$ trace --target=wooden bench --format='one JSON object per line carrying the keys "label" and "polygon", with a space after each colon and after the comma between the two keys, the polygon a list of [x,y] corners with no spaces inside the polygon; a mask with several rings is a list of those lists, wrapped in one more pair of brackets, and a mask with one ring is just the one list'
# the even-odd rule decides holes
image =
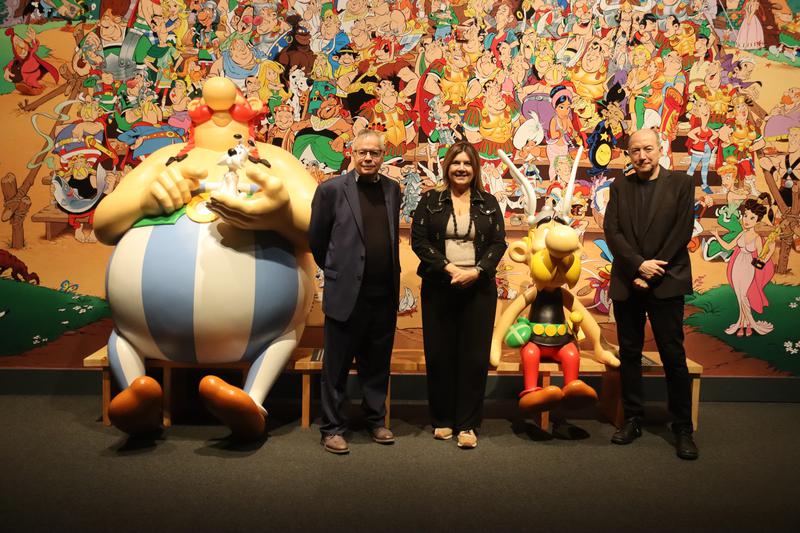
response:
{"label": "wooden bench", "polygon": [[[172,389],[172,369],[199,369],[236,370],[241,372],[244,380],[251,366],[251,362],[219,363],[194,363],[178,362],[154,359],[146,359],[146,368],[162,368],[163,414],[163,427],[170,427],[172,422],[172,410],[173,406]],[[112,398],[112,384],[111,373],[108,358],[107,347],[103,347],[84,359],[83,366],[87,368],[96,368],[102,372],[102,420],[104,425],[111,426],[108,414],[109,405]],[[320,351],[310,348],[298,348],[287,365],[286,371],[303,373],[303,427],[308,427],[310,423],[310,378],[308,361],[312,359],[315,351]]]}
{"label": "wooden bench", "polygon": [[33,215],[30,219],[34,222],[41,222],[45,224],[46,240],[53,240],[59,235],[70,228],[68,221],[69,215],[54,205],[49,205]]}
{"label": "wooden bench", "polygon": [[[581,358],[580,372],[582,376],[598,375],[602,377],[598,408],[603,416],[618,428],[624,420],[621,396],[620,375],[617,369],[608,369],[602,364],[590,359]],[[301,402],[301,425],[304,429],[311,426],[311,376],[322,371],[322,350],[311,348],[298,348],[287,365],[286,371],[301,374],[302,383]],[[163,372],[163,426],[170,427],[172,420],[172,368],[204,368],[240,370],[244,377],[251,366],[249,362],[204,364],[176,362],[148,359],[146,364],[150,368],[161,368]],[[390,370],[390,383],[386,403],[386,426],[390,428],[391,400],[391,375],[426,375],[426,366],[422,350],[409,350],[397,349],[393,352]],[[108,411],[112,390],[107,348],[103,347],[83,360],[86,368],[96,368],[102,371],[102,420],[105,425],[110,425]],[[698,428],[699,416],[700,382],[703,368],[698,363],[687,359],[692,391],[692,417],[694,428]],[[497,369],[490,370],[489,375],[506,376],[522,376],[518,352],[505,352]],[[663,366],[657,352],[646,352],[643,361],[643,375],[663,375]],[[551,384],[553,376],[562,374],[559,365],[552,362],[545,362],[540,365],[541,386],[545,387]],[[550,421],[549,411],[538,414],[538,424],[544,429],[548,428]]]}

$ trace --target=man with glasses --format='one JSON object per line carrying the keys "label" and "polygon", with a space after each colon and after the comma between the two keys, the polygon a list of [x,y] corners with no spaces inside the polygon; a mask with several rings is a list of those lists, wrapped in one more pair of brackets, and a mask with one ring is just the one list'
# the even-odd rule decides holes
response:
{"label": "man with glasses", "polygon": [[313,200],[309,236],[310,247],[316,262],[324,271],[324,287],[323,310],[325,314],[323,367],[321,376],[322,444],[330,453],[345,454],[350,450],[344,436],[347,426],[345,411],[347,399],[346,390],[347,377],[354,357],[363,395],[362,406],[372,439],[381,445],[394,443],[394,435],[384,424],[391,357],[399,298],[399,278],[400,274],[398,230],[400,202],[400,188],[396,182],[379,173],[385,152],[383,140],[377,131],[365,129],[358,133],[353,142],[354,170],[322,183],[317,189]]}
{"label": "man with glasses", "polygon": [[683,340],[684,295],[692,292],[691,264],[687,246],[691,239],[694,220],[694,181],[684,173],[673,172],[659,165],[661,154],[659,133],[652,129],[642,129],[632,134],[628,143],[628,153],[635,172],[616,179],[610,189],[610,198],[604,221],[604,232],[613,257],[610,292],[617,324],[621,378],[625,423],[612,437],[613,444],[628,445],[641,435],[641,422],[643,415],[642,360],[645,322],[648,316],[666,375],[669,409],[674,418],[672,426],[677,454],[682,459],[697,459],[698,451],[692,437],[691,391]]}

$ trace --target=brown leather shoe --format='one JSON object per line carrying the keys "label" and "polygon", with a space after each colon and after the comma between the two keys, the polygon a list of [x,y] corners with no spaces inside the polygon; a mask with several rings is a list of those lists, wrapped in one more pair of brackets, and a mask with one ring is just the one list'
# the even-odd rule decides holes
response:
{"label": "brown leather shoe", "polygon": [[371,430],[371,435],[374,442],[381,444],[393,444],[395,441],[394,435],[388,428],[381,426]]}
{"label": "brown leather shoe", "polygon": [[346,440],[342,435],[334,434],[329,435],[323,435],[321,439],[321,443],[328,452],[335,454],[348,454],[350,451]]}

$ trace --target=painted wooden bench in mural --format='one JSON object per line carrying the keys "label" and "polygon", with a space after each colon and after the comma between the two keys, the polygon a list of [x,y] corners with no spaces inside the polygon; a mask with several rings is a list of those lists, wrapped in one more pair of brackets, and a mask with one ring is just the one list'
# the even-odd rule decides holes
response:
{"label": "painted wooden bench in mural", "polygon": [[69,215],[54,205],[49,205],[33,215],[30,219],[34,222],[45,223],[45,236],[47,240],[53,240],[61,234],[70,228],[68,221]]}
{"label": "painted wooden bench in mural", "polygon": [[[619,428],[624,420],[621,397],[621,388],[619,372],[593,360],[581,358],[580,374],[585,376],[598,375],[602,377],[598,409],[607,420]],[[301,427],[309,428],[311,420],[311,375],[320,373],[322,366],[322,350],[318,348],[297,348],[286,368],[286,372],[302,374],[301,411]],[[163,373],[163,425],[168,428],[172,422],[172,370],[183,368],[209,368],[241,371],[244,380],[250,363],[215,364],[201,365],[193,363],[184,363],[147,359],[147,368],[161,368]],[[418,349],[398,349],[393,352],[390,370],[392,375],[425,375],[426,369],[423,351]],[[108,408],[112,395],[112,383],[106,348],[104,347],[84,359],[84,367],[102,370],[102,418],[104,425],[109,425]],[[692,393],[692,418],[694,426],[698,427],[699,417],[700,381],[703,369],[701,365],[687,358]],[[504,376],[522,376],[518,352],[505,352],[497,369],[490,371],[489,375]],[[643,375],[663,375],[663,366],[657,352],[645,352],[643,360]],[[539,365],[543,388],[549,386],[553,376],[562,374],[557,363],[546,362]],[[550,412],[539,413],[537,421],[541,428],[547,429],[550,423]],[[391,382],[386,403],[386,426],[390,427],[391,401]]]}

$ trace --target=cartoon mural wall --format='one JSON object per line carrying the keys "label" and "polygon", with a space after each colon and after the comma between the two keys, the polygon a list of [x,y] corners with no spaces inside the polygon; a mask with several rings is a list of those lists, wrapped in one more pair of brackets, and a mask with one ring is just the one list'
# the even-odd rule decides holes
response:
{"label": "cartoon mural wall", "polygon": [[[800,0],[505,0],[278,0],[243,2],[224,0],[20,0],[0,5],[0,68],[2,219],[0,230],[0,314],[0,364],[33,365],[48,358],[61,366],[68,351],[87,356],[78,339],[107,336],[109,325],[103,278],[111,250],[95,243],[93,210],[127,173],[157,148],[186,140],[189,123],[187,107],[209,76],[225,75],[247,96],[259,96],[269,109],[257,132],[259,140],[289,149],[320,182],[348,169],[353,135],[365,126],[384,131],[388,149],[383,172],[402,183],[403,272],[398,339],[411,343],[421,340],[415,258],[409,248],[407,228],[421,192],[440,181],[440,155],[457,139],[468,139],[481,153],[484,185],[504,207],[510,241],[524,235],[525,198],[496,156],[499,148],[509,153],[538,192],[538,202],[557,204],[579,146],[585,148],[571,209],[583,247],[584,274],[575,291],[614,341],[613,308],[607,294],[611,258],[600,229],[610,183],[626,171],[625,136],[640,128],[656,127],[663,143],[663,165],[688,172],[696,181],[695,235],[690,245],[696,289],[687,301],[687,352],[713,375],[800,375],[800,253]],[[519,265],[506,260],[497,271],[498,296],[504,305],[527,287],[529,279]],[[322,323],[317,301],[308,323]]]}

